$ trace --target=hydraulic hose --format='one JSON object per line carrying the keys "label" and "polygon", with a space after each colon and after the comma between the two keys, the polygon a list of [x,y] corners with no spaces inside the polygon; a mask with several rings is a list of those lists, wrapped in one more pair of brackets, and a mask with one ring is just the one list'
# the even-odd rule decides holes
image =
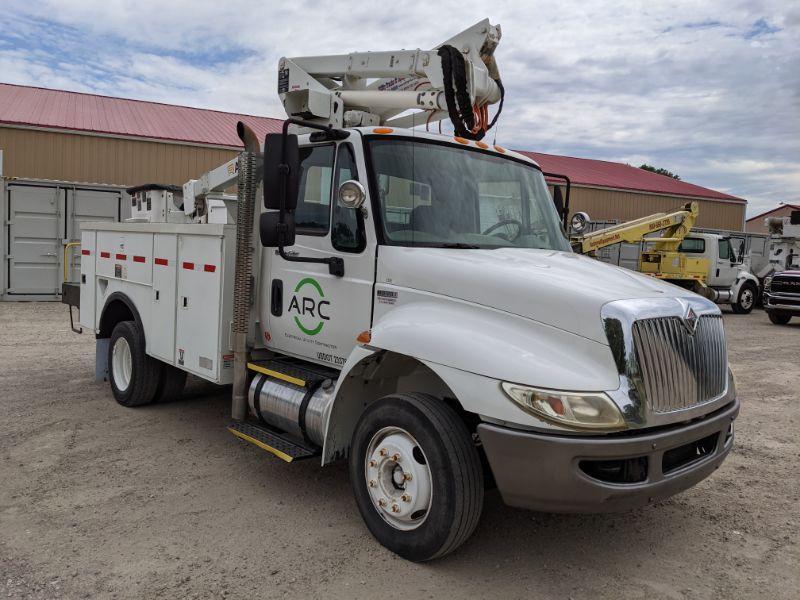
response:
{"label": "hydraulic hose", "polygon": [[237,132],[244,145],[245,150],[240,154],[237,186],[238,204],[236,227],[236,245],[233,306],[234,365],[231,416],[234,420],[244,420],[247,410],[247,364],[248,360],[247,337],[250,321],[250,310],[252,303],[253,277],[253,235],[256,192],[258,185],[258,157],[260,146],[256,135],[245,123],[237,122]]}

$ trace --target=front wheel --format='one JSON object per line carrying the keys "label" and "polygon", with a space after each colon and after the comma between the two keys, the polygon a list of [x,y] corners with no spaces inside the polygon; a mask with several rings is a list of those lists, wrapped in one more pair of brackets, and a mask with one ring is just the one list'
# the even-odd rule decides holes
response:
{"label": "front wheel", "polygon": [[388,396],[370,405],[363,413],[354,432],[349,461],[351,481],[360,513],[371,533],[385,547],[406,559],[419,562],[441,557],[453,551],[468,539],[477,525],[483,505],[483,477],[479,456],[467,427],[454,411],[441,400],[424,394],[411,393]]}
{"label": "front wheel", "polygon": [[792,315],[784,313],[768,312],[769,319],[773,324],[784,325],[788,324],[790,322]]}
{"label": "front wheel", "polygon": [[737,297],[732,304],[732,309],[735,314],[749,314],[755,305],[758,293],[757,286],[751,281],[746,281],[741,287]]}

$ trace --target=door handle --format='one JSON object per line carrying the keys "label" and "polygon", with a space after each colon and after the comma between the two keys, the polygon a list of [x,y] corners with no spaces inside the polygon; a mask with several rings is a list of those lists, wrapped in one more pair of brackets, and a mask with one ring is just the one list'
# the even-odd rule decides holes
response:
{"label": "door handle", "polygon": [[[287,256],[296,257],[294,256],[299,256],[299,251],[295,250],[284,250],[284,252]],[[276,255],[280,255],[279,249],[278,251],[276,248],[275,253]]]}
{"label": "door handle", "polygon": [[270,305],[271,303],[271,314],[279,318],[282,314],[282,290],[283,292],[282,280],[273,279],[271,286]]}
{"label": "door handle", "polygon": [[57,253],[53,252],[47,252],[49,253],[44,253],[40,255],[43,256],[53,256],[53,257],[57,256]]}

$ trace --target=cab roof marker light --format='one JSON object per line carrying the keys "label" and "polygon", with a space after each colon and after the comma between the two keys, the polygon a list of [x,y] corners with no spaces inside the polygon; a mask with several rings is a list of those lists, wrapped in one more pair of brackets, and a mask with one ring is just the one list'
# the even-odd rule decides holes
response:
{"label": "cab roof marker light", "polygon": [[475,144],[478,147],[482,149],[487,149],[490,147],[484,142],[480,141],[476,141]]}
{"label": "cab roof marker light", "polygon": [[394,130],[392,128],[384,127],[373,128],[373,133],[378,134],[389,134],[393,133]]}
{"label": "cab roof marker light", "polygon": [[457,142],[464,145],[468,145],[470,141],[462,137],[455,136],[453,139]]}
{"label": "cab roof marker light", "polygon": [[502,154],[505,154],[506,152],[506,151],[503,147],[496,145],[494,146],[494,150]]}

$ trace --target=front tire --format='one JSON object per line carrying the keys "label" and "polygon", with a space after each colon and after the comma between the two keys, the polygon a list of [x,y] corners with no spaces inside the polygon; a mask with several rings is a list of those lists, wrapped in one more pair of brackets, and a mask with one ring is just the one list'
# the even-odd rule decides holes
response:
{"label": "front tire", "polygon": [[773,324],[782,325],[787,325],[790,321],[793,315],[784,313],[768,312],[769,319]]}
{"label": "front tire", "polygon": [[140,327],[133,321],[124,321],[117,324],[112,331],[108,351],[108,365],[109,379],[113,395],[118,403],[127,407],[146,405],[153,401],[160,377],[160,363],[145,353],[145,339]]}
{"label": "front tire", "polygon": [[351,481],[359,510],[370,532],[385,547],[408,560],[419,562],[441,557],[453,551],[466,541],[476,527],[482,510],[484,490],[482,470],[479,456],[467,427],[457,414],[441,400],[424,394],[410,393],[390,395],[371,404],[361,416],[354,432],[349,461]]}
{"label": "front tire", "polygon": [[755,306],[758,294],[758,287],[751,281],[747,281],[740,288],[737,298],[732,304],[732,309],[735,314],[749,314]]}

